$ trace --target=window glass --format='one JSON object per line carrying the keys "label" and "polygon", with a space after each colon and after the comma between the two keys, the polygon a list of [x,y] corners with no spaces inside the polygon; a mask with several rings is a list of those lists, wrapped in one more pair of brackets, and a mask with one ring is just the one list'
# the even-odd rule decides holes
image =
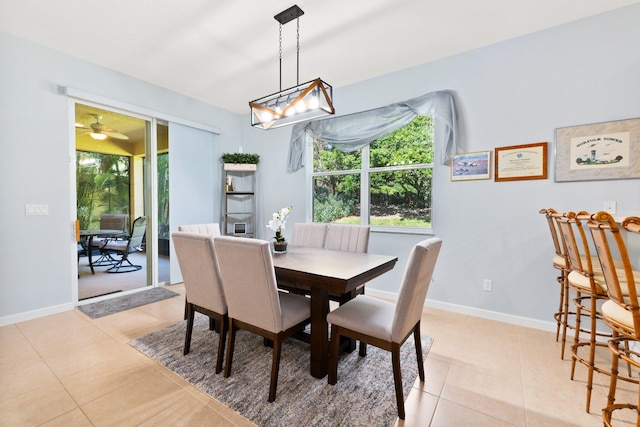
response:
{"label": "window glass", "polygon": [[431,225],[431,194],[434,151],[432,117],[418,116],[407,125],[393,133],[374,141],[367,147],[351,153],[344,153],[329,145],[316,140],[313,146],[314,153],[313,188],[313,221],[318,222],[367,223],[373,226],[413,229],[429,229]]}
{"label": "window glass", "polygon": [[360,173],[356,174],[342,174],[318,176],[314,178],[314,196],[313,200],[314,222],[335,222],[355,224],[360,224]]}
{"label": "window glass", "polygon": [[416,227],[431,228],[431,208],[430,204],[431,196],[432,169],[428,169],[417,169],[377,172],[371,172],[370,177],[370,224],[374,226],[397,227]]}

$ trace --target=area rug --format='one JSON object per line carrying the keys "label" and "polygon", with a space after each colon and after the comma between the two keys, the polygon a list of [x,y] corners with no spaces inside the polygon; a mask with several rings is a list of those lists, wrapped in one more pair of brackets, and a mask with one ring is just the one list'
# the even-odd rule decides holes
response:
{"label": "area rug", "polygon": [[[358,350],[342,356],[339,362],[338,381],[335,386],[328,385],[327,379],[316,379],[309,374],[309,345],[298,340],[290,339],[283,344],[276,400],[272,403],[267,402],[270,377],[272,349],[264,346],[262,338],[244,331],[239,331],[237,335],[231,376],[227,379],[214,373],[218,334],[208,329],[208,318],[198,314],[195,320],[190,354],[182,355],[186,321],[176,324],[133,340],[129,344],[177,374],[202,391],[260,426],[391,426],[397,418],[397,411],[390,353],[368,345],[366,358],[358,357]],[[405,400],[417,376],[414,341],[410,337],[401,348],[401,365]],[[422,336],[423,356],[427,355],[432,343],[431,337]]]}
{"label": "area rug", "polygon": [[78,309],[89,316],[94,319],[113,314],[126,310],[152,303],[162,300],[174,297],[180,294],[169,290],[162,287],[158,287],[111,299],[94,303],[78,306]]}

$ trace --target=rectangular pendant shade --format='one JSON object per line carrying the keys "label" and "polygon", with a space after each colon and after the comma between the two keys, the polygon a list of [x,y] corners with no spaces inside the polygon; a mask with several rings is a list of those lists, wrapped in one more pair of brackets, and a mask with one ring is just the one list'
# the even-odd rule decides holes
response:
{"label": "rectangular pendant shade", "polygon": [[334,114],[332,86],[319,78],[285,90],[248,102],[251,109],[251,126],[266,130]]}

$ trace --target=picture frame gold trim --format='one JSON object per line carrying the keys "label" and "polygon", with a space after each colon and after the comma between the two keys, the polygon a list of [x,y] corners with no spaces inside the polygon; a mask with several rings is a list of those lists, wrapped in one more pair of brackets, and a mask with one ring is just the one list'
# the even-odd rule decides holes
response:
{"label": "picture frame gold trim", "polygon": [[495,147],[495,156],[494,163],[495,175],[494,179],[496,182],[503,181],[526,180],[547,179],[548,151],[548,142],[537,142],[537,143],[500,147]]}
{"label": "picture frame gold trim", "polygon": [[565,127],[555,129],[555,165],[554,178],[555,182],[631,179],[640,178],[640,118],[628,119]]}
{"label": "picture frame gold trim", "polygon": [[458,153],[452,157],[450,164],[450,181],[453,182],[475,180],[484,180],[491,179],[491,151],[480,151],[476,152]]}

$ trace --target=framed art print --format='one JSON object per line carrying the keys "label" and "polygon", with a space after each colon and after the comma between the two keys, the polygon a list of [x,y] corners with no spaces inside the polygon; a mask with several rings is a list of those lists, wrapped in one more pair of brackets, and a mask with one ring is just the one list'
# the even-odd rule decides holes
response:
{"label": "framed art print", "polygon": [[450,181],[484,180],[491,178],[491,172],[490,151],[481,151],[479,152],[461,153],[455,154],[451,160],[451,170]]}
{"label": "framed art print", "polygon": [[640,178],[640,118],[630,119],[561,128],[556,128],[555,165],[555,182]]}

